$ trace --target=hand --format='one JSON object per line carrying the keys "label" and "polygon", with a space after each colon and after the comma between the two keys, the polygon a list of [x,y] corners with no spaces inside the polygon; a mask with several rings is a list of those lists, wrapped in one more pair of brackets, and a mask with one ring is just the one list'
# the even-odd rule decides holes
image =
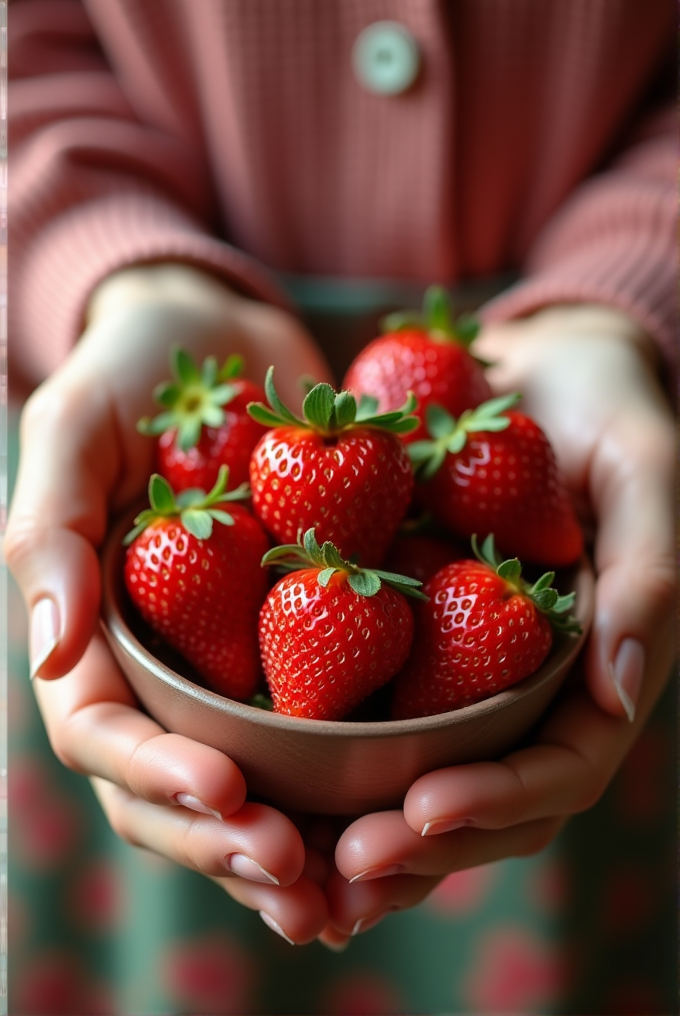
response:
{"label": "hand", "polygon": [[92,301],[87,327],[70,357],[28,400],[21,422],[21,460],[5,541],[6,558],[21,588],[30,616],[30,653],[37,697],[54,751],[66,765],[91,777],[110,823],[123,837],[214,877],[234,898],[267,914],[292,940],[306,941],[318,934],[326,920],[326,903],[319,886],[301,874],[306,860],[302,840],[292,821],[273,809],[245,801],[246,786],[238,768],[222,753],[164,731],[137,708],[136,701],[98,630],[100,583],[97,549],[106,534],[109,515],[123,509],[145,489],[153,463],[153,442],[135,431],[136,420],[152,411],[152,387],[167,376],[169,349],[174,342],[189,348],[198,361],[211,352],[221,360],[236,350],[244,355],[247,375],[261,381],[270,362],[276,366],[277,385],[284,399],[299,403],[298,376],[306,373],[326,381],[329,372],[311,340],[293,318],[279,310],[241,298],[199,271],[176,264],[123,271],[100,286]]}
{"label": "hand", "polygon": [[477,354],[496,363],[489,376],[496,390],[523,392],[521,408],[536,418],[549,436],[592,538],[597,581],[594,624],[580,669],[537,733],[535,743],[498,761],[442,769],[422,777],[408,790],[402,810],[369,815],[353,823],[340,838],[336,851],[337,873],[328,887],[331,922],[339,937],[367,929],[383,914],[419,903],[446,873],[507,857],[532,854],[546,847],[570,815],[590,807],[599,799],[645,722],[669,677],[673,654],[674,551],[673,522],[674,431],[669,406],[657,380],[652,345],[625,315],[598,306],[548,309],[528,319],[485,329],[476,344]]}

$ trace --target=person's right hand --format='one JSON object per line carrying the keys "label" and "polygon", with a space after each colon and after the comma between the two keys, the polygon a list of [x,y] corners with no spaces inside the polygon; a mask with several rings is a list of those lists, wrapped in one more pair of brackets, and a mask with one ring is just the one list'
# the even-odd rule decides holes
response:
{"label": "person's right hand", "polygon": [[212,353],[221,361],[234,351],[244,355],[247,376],[261,381],[269,364],[275,365],[278,391],[290,405],[301,401],[298,379],[303,374],[330,381],[328,368],[310,337],[293,317],[277,309],[239,297],[202,272],[177,264],[125,270],[102,284],[91,302],[88,325],[69,358],[30,396],[22,416],[19,470],[5,538],[5,556],[22,592],[30,618],[30,659],[36,694],[53,750],[65,765],[90,777],[111,825],[122,837],[211,876],[244,905],[262,912],[265,922],[296,943],[317,937],[327,920],[326,900],[315,880],[302,873],[306,862],[303,841],[293,822],[272,808],[245,801],[246,787],[239,769],[221,752],[165,731],[140,710],[99,629],[100,573],[97,553],[112,515],[129,505],[145,490],[153,465],[153,441],[135,431],[137,419],[153,411],[151,392],[155,384],[167,377],[170,346],[177,344],[189,349],[197,361]]}

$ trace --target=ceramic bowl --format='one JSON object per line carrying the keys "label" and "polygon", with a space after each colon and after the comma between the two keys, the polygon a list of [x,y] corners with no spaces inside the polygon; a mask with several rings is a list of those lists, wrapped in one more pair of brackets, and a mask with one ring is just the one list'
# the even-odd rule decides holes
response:
{"label": "ceramic bowl", "polygon": [[575,612],[583,628],[582,636],[557,636],[549,657],[539,670],[517,685],[485,701],[437,716],[395,721],[321,721],[283,716],[228,699],[199,686],[188,667],[138,619],[124,591],[122,537],[131,526],[128,516],[112,528],[102,555],[103,592],[102,623],[111,649],[143,707],[169,732],[179,733],[223,751],[241,767],[251,793],[280,807],[315,813],[354,815],[400,806],[407,789],[421,775],[444,766],[497,758],[517,744],[538,720],[558,690],[577,657],[591,622],[594,596],[594,577],[588,561],[558,579],[560,591],[576,590]]}

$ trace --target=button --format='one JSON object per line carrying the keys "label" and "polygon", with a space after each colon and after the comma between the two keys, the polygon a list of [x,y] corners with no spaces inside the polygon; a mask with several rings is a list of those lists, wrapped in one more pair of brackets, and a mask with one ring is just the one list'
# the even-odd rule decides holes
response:
{"label": "button", "polygon": [[357,38],[352,51],[352,61],[354,72],[360,84],[373,93],[384,95],[395,95],[405,92],[414,82],[418,75],[420,64],[420,54],[417,44],[409,31],[396,21],[381,21],[368,26]]}

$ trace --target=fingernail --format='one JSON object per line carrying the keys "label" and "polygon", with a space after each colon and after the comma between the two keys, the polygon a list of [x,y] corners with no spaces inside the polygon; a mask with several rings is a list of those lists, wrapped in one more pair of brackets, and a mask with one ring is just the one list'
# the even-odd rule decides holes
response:
{"label": "fingernail", "polygon": [[350,943],[350,938],[344,941],[330,942],[319,940],[321,945],[330,950],[336,953],[344,952],[348,947]]}
{"label": "fingernail", "polygon": [[264,868],[257,862],[245,855],[240,853],[234,853],[224,857],[224,862],[229,871],[241,877],[253,881],[280,885],[279,880]]}
{"label": "fingernail", "polygon": [[364,871],[352,877],[349,881],[350,883],[393,875],[407,872],[406,866],[399,864],[393,864],[391,865],[375,866]]}
{"label": "fingernail", "polygon": [[625,638],[620,645],[615,660],[609,664],[609,670],[616,691],[630,722],[634,721],[637,702],[643,678],[645,659],[644,649],[640,642],[633,638]]}
{"label": "fingernail", "polygon": [[452,831],[467,826],[474,825],[472,819],[459,819],[453,820],[437,819],[425,823],[421,832],[421,836],[435,835]]}
{"label": "fingernail", "polygon": [[296,943],[288,936],[286,934],[276,921],[265,911],[259,911],[260,916],[266,925],[289,943],[289,944],[294,946]]}
{"label": "fingernail", "polygon": [[355,924],[351,934],[354,936],[367,931],[374,927],[390,914],[399,910],[399,906],[392,906],[385,909],[376,915],[358,920]]}
{"label": "fingernail", "polygon": [[39,675],[39,671],[57,646],[60,636],[60,618],[58,606],[54,600],[48,597],[44,597],[35,604],[31,613],[30,630],[30,651],[31,665],[30,674],[31,680]]}
{"label": "fingernail", "polygon": [[189,794],[180,792],[172,796],[172,800],[178,804],[196,812],[207,815],[211,815],[221,821],[223,821],[222,815],[216,810],[203,803],[199,798]]}

